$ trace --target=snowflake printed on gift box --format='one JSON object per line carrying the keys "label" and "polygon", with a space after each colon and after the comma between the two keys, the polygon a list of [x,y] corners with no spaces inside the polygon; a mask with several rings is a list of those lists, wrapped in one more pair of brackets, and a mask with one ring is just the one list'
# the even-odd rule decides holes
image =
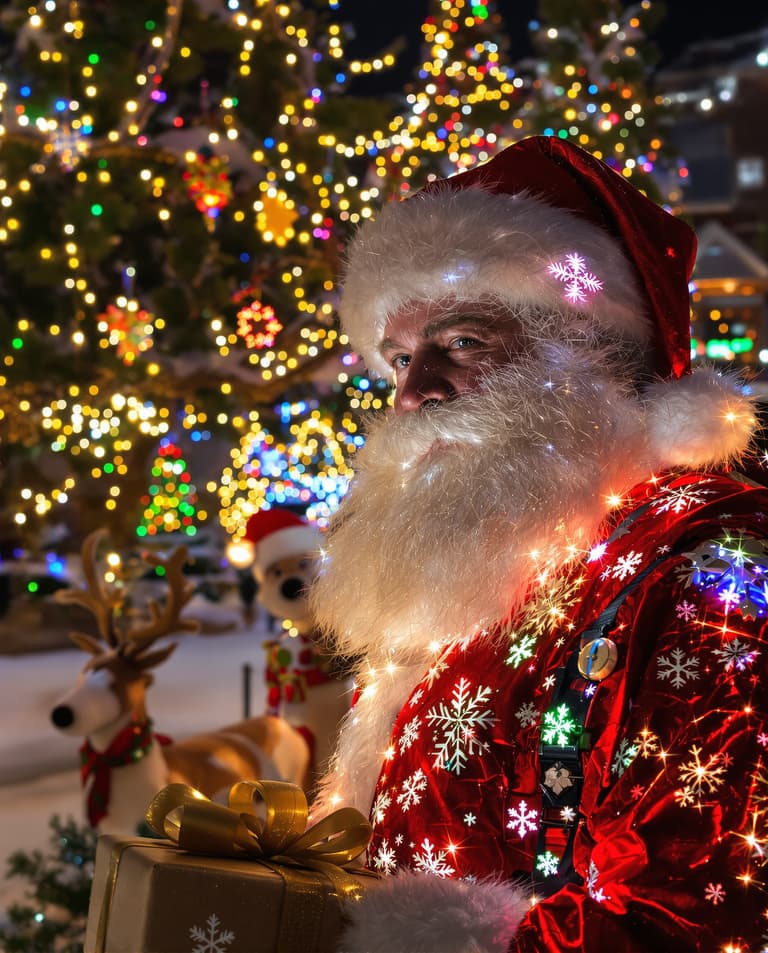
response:
{"label": "snowflake printed on gift box", "polygon": [[477,729],[488,727],[497,721],[490,710],[481,708],[491,694],[491,688],[479,686],[473,695],[470,681],[462,676],[455,685],[452,694],[452,701],[448,704],[442,701],[428,712],[426,718],[428,723],[442,732],[442,737],[433,753],[435,766],[459,774],[466,767],[469,757],[486,747],[477,737]]}
{"label": "snowflake printed on gift box", "polygon": [[664,656],[658,656],[658,672],[657,676],[659,680],[669,679],[675,688],[682,688],[688,680],[695,681],[698,677],[699,658],[687,656],[683,650],[678,647],[671,650],[670,657]]}
{"label": "snowflake printed on gift box", "polygon": [[206,919],[207,931],[196,925],[189,929],[190,937],[197,943],[191,953],[226,953],[226,947],[237,937],[234,932],[227,930],[219,932],[220,920],[214,913]]}
{"label": "snowflake printed on gift box", "polygon": [[448,877],[455,873],[455,869],[445,862],[446,851],[442,850],[437,850],[427,837],[420,845],[420,851],[413,854],[413,865],[414,869],[420,870],[443,878]]}

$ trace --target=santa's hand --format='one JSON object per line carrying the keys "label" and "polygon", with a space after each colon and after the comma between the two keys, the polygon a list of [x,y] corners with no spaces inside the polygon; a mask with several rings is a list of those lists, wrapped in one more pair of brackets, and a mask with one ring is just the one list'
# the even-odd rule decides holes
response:
{"label": "santa's hand", "polygon": [[465,881],[445,879],[429,874],[405,871],[374,883],[361,900],[344,905],[350,923],[339,944],[339,953],[504,953],[530,903],[525,889],[511,884],[492,881],[469,883]]}

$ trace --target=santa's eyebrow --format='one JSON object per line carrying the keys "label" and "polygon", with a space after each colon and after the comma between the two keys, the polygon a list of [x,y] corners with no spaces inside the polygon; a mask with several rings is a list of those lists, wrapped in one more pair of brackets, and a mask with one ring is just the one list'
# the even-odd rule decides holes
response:
{"label": "santa's eyebrow", "polygon": [[[487,326],[487,320],[477,314],[464,312],[456,312],[434,320],[425,324],[420,333],[421,339],[426,340],[454,327],[459,327],[467,325],[479,330]],[[396,350],[402,350],[403,346],[394,338],[384,337],[379,346],[380,353]]]}

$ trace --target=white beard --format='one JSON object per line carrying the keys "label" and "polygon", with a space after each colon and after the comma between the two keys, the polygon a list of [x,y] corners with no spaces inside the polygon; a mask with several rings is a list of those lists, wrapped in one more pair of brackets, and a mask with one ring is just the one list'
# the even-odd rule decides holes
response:
{"label": "white beard", "polygon": [[428,654],[434,643],[465,636],[500,621],[520,607],[531,584],[544,571],[549,573],[588,548],[616,496],[631,488],[649,467],[642,402],[631,391],[626,363],[594,349],[549,343],[538,345],[534,357],[488,373],[481,390],[432,408],[377,420],[355,462],[356,480],[328,532],[319,576],[311,595],[313,613],[323,629],[334,634],[336,648],[344,653],[413,664]]}

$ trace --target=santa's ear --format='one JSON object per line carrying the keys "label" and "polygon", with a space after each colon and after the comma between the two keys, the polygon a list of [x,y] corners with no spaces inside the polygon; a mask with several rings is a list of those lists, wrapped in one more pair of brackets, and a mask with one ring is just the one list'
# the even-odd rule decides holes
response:
{"label": "santa's ear", "polygon": [[745,385],[736,374],[722,372],[711,366],[699,366],[690,375],[651,384],[644,393],[649,441],[654,458],[661,467],[705,468],[725,465],[733,462],[745,453],[757,429],[756,399],[745,392]]}

